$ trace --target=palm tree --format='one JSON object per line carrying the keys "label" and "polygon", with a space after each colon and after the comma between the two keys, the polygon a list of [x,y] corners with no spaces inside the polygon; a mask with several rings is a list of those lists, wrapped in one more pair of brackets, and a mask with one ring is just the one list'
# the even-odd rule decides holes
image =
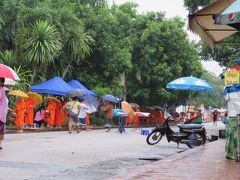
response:
{"label": "palm tree", "polygon": [[0,63],[2,63],[12,67],[13,66],[15,66],[17,62],[17,57],[15,53],[16,52],[14,52],[10,50],[4,50],[6,51],[1,51],[0,54]]}
{"label": "palm tree", "polygon": [[17,41],[20,52],[23,52],[23,56],[25,57],[28,62],[32,64],[33,71],[32,82],[33,84],[34,78],[35,78],[37,73],[42,71],[44,66],[45,70],[49,64],[49,63],[53,62],[56,57],[58,56],[60,51],[62,47],[61,38],[59,33],[56,29],[55,26],[51,25],[46,21],[44,21],[40,20],[31,26],[19,31],[17,38]]}
{"label": "palm tree", "polygon": [[90,54],[92,50],[91,50],[90,46],[94,44],[95,42],[91,36],[85,30],[82,26],[79,25],[75,28],[71,28],[73,29],[69,31],[69,35],[65,41],[64,44],[65,45],[63,49],[67,60],[66,68],[65,66],[62,76],[63,80],[64,79],[71,65],[74,61],[77,62],[84,59],[85,58]]}

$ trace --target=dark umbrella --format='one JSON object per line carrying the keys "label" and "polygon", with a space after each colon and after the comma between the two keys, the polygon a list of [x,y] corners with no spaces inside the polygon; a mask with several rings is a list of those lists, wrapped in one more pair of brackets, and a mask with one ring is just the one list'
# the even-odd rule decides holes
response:
{"label": "dark umbrella", "polygon": [[116,97],[112,95],[108,94],[103,96],[102,95],[102,99],[105,101],[107,101],[115,103],[119,103],[119,98]]}
{"label": "dark umbrella", "polygon": [[153,106],[154,109],[157,110],[164,112],[165,110],[163,107],[159,106]]}
{"label": "dark umbrella", "polygon": [[128,103],[134,108],[139,108],[140,106],[136,103]]}
{"label": "dark umbrella", "polygon": [[87,93],[85,90],[81,89],[74,89],[72,90],[67,93],[67,97],[77,97],[82,96]]}

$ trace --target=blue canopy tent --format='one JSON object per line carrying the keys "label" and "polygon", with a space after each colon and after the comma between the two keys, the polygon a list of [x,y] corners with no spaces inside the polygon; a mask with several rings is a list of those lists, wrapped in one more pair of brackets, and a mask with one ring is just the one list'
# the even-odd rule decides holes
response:
{"label": "blue canopy tent", "polygon": [[30,87],[29,91],[34,92],[36,92],[42,94],[59,95],[64,96],[70,91],[74,89],[66,83],[62,78],[58,77],[55,77],[51,79],[36,85]]}
{"label": "blue canopy tent", "polygon": [[70,80],[72,81],[68,82],[68,86],[69,84],[72,88],[77,89],[82,89],[87,91],[87,95],[90,95],[96,97],[96,94],[92,91],[88,89],[78,81],[76,80]]}

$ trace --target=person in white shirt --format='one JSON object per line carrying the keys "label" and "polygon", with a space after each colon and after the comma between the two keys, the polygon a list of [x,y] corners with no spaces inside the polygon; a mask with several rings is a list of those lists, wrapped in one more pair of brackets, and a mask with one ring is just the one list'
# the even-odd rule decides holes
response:
{"label": "person in white shirt", "polygon": [[78,116],[78,118],[81,129],[83,129],[84,126],[86,131],[87,130],[88,130],[86,122],[86,117],[88,110],[88,108],[82,99],[78,100],[80,101],[80,110]]}

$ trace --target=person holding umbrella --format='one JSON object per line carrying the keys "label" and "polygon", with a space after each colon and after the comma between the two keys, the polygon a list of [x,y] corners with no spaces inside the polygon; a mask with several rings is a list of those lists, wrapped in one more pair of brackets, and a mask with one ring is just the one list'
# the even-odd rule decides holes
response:
{"label": "person holding umbrella", "polygon": [[4,78],[0,78],[0,151],[2,148],[2,142],[4,138],[6,119],[7,111],[6,96],[4,88],[4,84],[5,80]]}
{"label": "person holding umbrella", "polygon": [[70,97],[70,101],[66,103],[63,107],[65,110],[66,108],[68,119],[68,123],[69,133],[73,133],[76,130],[78,134],[80,132],[79,127],[78,116],[81,104],[80,103],[77,98],[78,97]]}
{"label": "person holding umbrella", "polygon": [[19,133],[23,132],[24,123],[25,111],[26,111],[25,108],[26,104],[23,98],[19,97],[18,98],[15,104],[14,110],[15,114],[15,118],[14,122],[15,124],[18,128],[18,132],[21,132]]}
{"label": "person holding umbrella", "polygon": [[35,100],[31,97],[30,97],[25,101],[26,105],[25,108],[26,110],[25,123],[32,128],[33,127],[34,117],[34,108],[36,104]]}
{"label": "person holding umbrella", "polygon": [[107,129],[106,133],[107,132],[111,132],[111,129],[113,116],[112,112],[113,106],[109,101],[106,101],[106,107],[104,108],[104,112],[105,126]]}
{"label": "person holding umbrella", "polygon": [[17,97],[17,101],[15,103],[14,112],[15,112],[14,116],[15,114],[14,121],[15,124],[18,128],[18,132],[22,132],[23,131],[25,115],[26,115],[26,104],[25,99],[29,98],[29,96],[24,92],[20,90],[12,90],[7,94]]}
{"label": "person holding umbrella", "polygon": [[60,103],[61,102],[57,100],[57,99],[53,97],[50,97],[46,98],[47,105],[46,109],[47,115],[45,112],[45,120],[47,123],[49,128],[53,128],[55,120],[55,118],[56,110]]}

